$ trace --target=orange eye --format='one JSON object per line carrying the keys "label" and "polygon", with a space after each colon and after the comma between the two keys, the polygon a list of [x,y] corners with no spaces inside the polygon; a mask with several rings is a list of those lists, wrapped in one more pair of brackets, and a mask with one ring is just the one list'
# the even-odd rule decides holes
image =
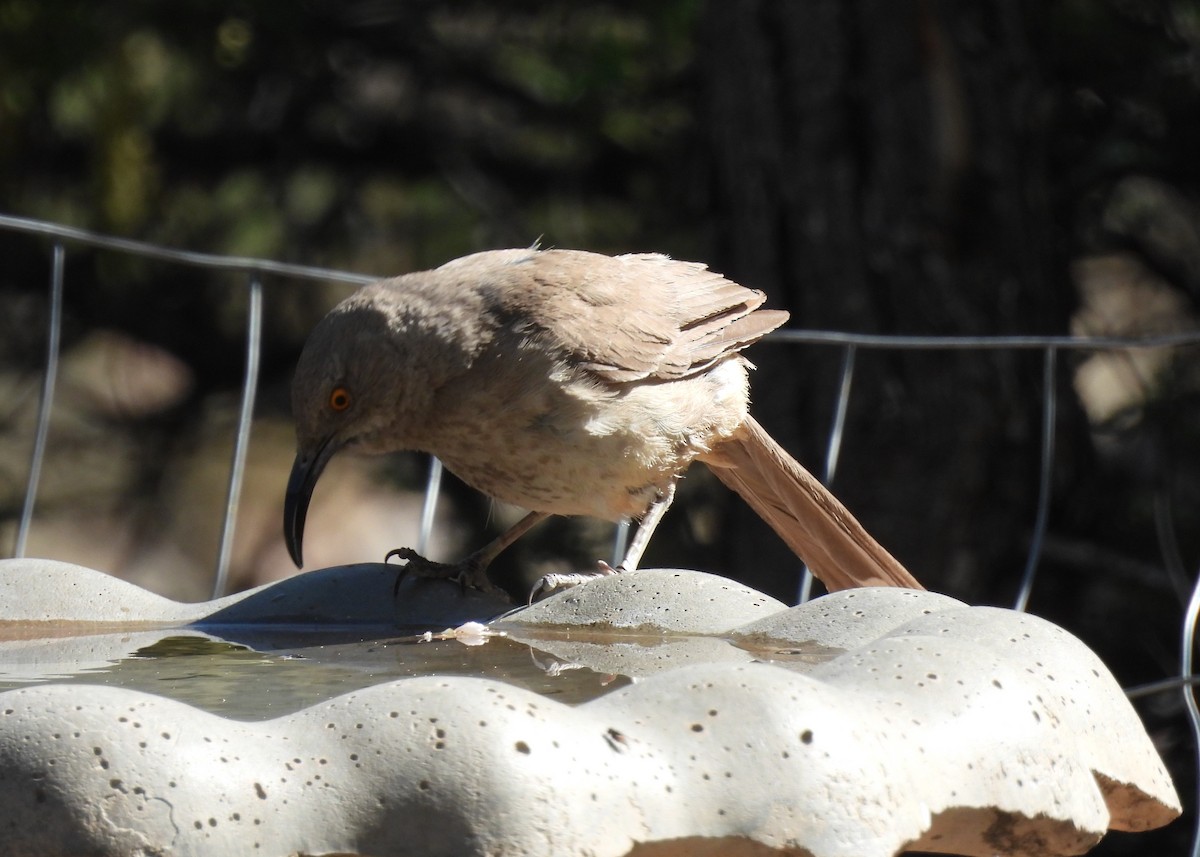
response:
{"label": "orange eye", "polygon": [[345,387],[339,386],[332,390],[329,399],[329,405],[332,410],[339,412],[345,411],[351,405],[352,399],[349,391]]}

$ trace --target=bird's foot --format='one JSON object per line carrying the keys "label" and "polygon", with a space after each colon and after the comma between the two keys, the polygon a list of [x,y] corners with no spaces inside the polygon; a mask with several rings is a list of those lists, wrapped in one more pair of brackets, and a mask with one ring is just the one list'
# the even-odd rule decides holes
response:
{"label": "bird's foot", "polygon": [[531,604],[556,592],[574,587],[598,578],[605,577],[620,573],[626,570],[622,564],[615,568],[602,560],[597,562],[597,570],[593,572],[559,573],[550,573],[540,578],[530,593],[528,603]]}
{"label": "bird's foot", "polygon": [[470,556],[457,563],[442,563],[426,559],[411,548],[399,548],[389,551],[385,557],[385,563],[394,558],[406,561],[399,568],[392,596],[397,597],[401,582],[410,574],[424,578],[449,580],[456,583],[464,590],[469,587],[491,594],[504,594],[502,590],[490,581],[486,572],[486,564],[475,561],[475,556]]}

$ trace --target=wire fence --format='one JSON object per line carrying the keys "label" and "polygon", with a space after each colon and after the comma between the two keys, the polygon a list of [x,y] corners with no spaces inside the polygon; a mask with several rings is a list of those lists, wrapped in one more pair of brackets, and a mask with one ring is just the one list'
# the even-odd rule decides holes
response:
{"label": "wire fence", "polygon": [[[13,556],[24,557],[34,513],[55,398],[62,334],[66,252],[69,245],[96,248],[179,265],[244,274],[247,309],[244,374],[214,575],[213,597],[226,591],[238,506],[242,491],[262,350],[264,276],[363,285],[378,277],[254,258],[198,253],[104,235],[42,221],[0,214],[0,230],[46,239],[50,243],[47,344],[33,445]],[[1091,352],[1200,346],[1200,331],[1142,336],[897,336],[796,329],[775,331],[768,338],[792,346],[840,348],[842,357],[833,418],[828,438],[823,474],[826,484],[836,475],[860,350],[1040,350],[1043,367],[1041,441],[1037,503],[1031,541],[1013,608],[1024,611],[1038,577],[1051,502],[1058,400],[1057,362],[1061,351]],[[1194,657],[1194,635],[1200,611],[1200,576],[1193,584],[1180,631],[1179,674],[1125,690],[1130,699],[1181,689],[1200,768],[1200,714],[1192,688],[1197,681]],[[441,482],[442,466],[435,458],[430,466],[421,517],[418,552],[423,552],[433,530],[435,505]],[[628,525],[618,528],[613,561],[620,561]],[[808,600],[813,579],[806,570],[796,600]],[[1191,854],[1200,857],[1200,815],[1198,811]]]}

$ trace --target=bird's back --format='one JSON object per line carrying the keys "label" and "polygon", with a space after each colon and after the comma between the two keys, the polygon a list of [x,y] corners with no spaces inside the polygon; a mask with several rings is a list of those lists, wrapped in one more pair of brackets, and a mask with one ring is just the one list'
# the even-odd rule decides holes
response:
{"label": "bird's back", "polygon": [[460,283],[459,288],[477,289],[496,315],[521,325],[567,355],[575,364],[613,382],[675,379],[701,372],[786,322],[787,312],[761,309],[764,293],[738,285],[698,263],[678,261],[659,254],[606,255],[576,250],[527,250],[486,251],[453,261],[432,272]]}

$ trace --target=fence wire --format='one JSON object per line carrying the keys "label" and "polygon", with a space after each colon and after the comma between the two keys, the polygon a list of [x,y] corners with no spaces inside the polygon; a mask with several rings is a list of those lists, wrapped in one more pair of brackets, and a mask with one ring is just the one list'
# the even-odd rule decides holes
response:
{"label": "fence wire", "polygon": [[[0,214],[0,229],[50,240],[47,341],[44,371],[23,506],[12,555],[25,556],[46,449],[59,369],[67,244],[90,247],[178,265],[245,274],[247,307],[246,356],[236,432],[214,578],[213,598],[225,593],[256,396],[262,340],[263,277],[270,277],[364,285],[379,277],[262,259],[179,250],[32,219]],[[793,346],[837,348],[842,352],[841,371],[822,475],[827,484],[836,474],[859,350],[1039,350],[1043,356],[1042,426],[1037,505],[1029,548],[1014,609],[1025,610],[1038,575],[1051,501],[1057,402],[1057,359],[1060,351],[1091,352],[1200,346],[1200,331],[1138,336],[1009,335],[1005,336],[903,336],[792,329],[772,332],[768,339]],[[1180,674],[1125,690],[1131,699],[1180,689],[1192,731],[1198,773],[1200,769],[1200,712],[1193,689],[1198,680],[1194,659],[1195,633],[1200,612],[1200,573],[1190,581],[1190,597],[1180,631]],[[442,466],[436,459],[431,462],[421,516],[418,552],[426,550],[433,529],[435,504],[441,483]],[[1182,566],[1168,517],[1156,515],[1161,547],[1167,567]],[[629,527],[619,526],[614,543],[614,564],[620,560]],[[797,600],[808,600],[813,578],[805,568]],[[1200,857],[1200,812],[1196,812],[1196,823],[1191,854]]]}

